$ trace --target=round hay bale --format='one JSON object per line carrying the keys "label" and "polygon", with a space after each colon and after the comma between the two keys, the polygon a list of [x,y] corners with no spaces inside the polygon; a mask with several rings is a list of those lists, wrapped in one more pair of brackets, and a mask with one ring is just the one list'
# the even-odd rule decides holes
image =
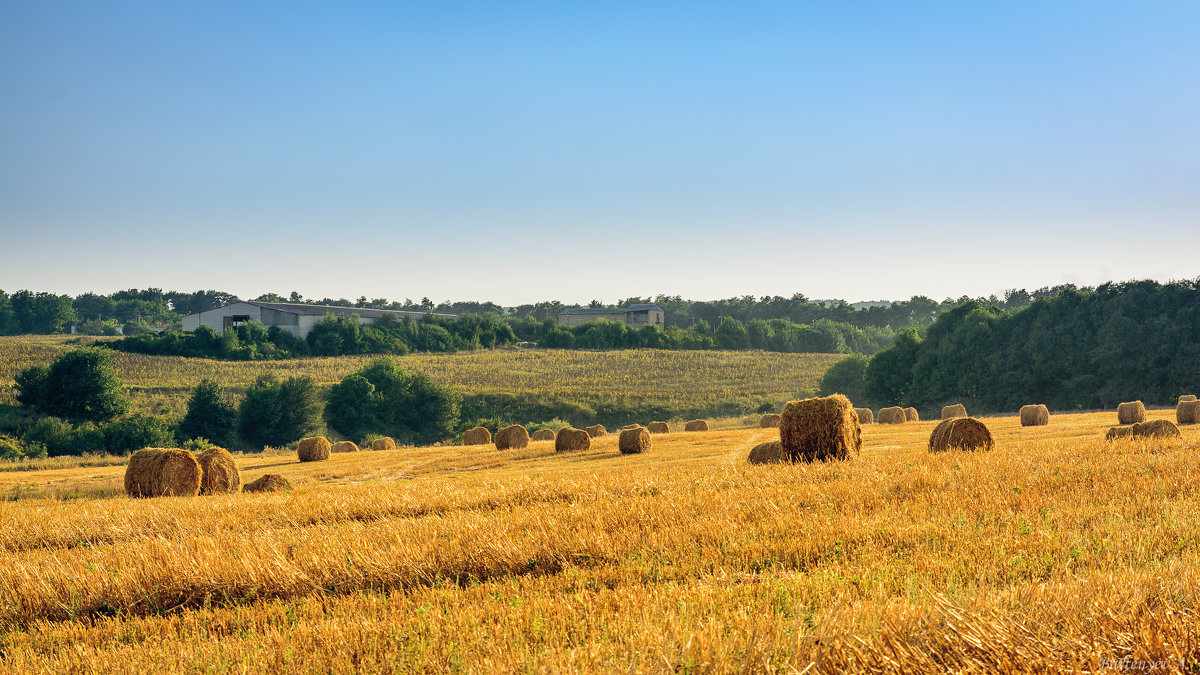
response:
{"label": "round hay bale", "polygon": [[211,447],[200,453],[197,459],[202,471],[202,476],[199,494],[204,495],[223,493],[238,492],[241,485],[240,472],[232,456],[227,450],[217,447]]}
{"label": "round hay bale", "polygon": [[645,452],[651,449],[651,439],[649,430],[644,427],[638,426],[631,429],[624,429],[619,436],[618,447],[621,454],[637,454]]}
{"label": "round hay bale", "polygon": [[958,417],[967,417],[967,412],[963,404],[954,404],[952,405],[944,406],[941,413],[941,419],[943,420],[952,419]]}
{"label": "round hay bale", "polygon": [[288,480],[279,474],[266,474],[257,479],[246,484],[243,488],[243,492],[247,493],[262,492],[274,492],[290,490],[292,486]]}
{"label": "round hay bale", "polygon": [[1193,402],[1197,401],[1196,395],[1190,394],[1186,394],[1179,397],[1178,402]]}
{"label": "round hay bale", "polygon": [[332,445],[330,452],[333,453],[342,453],[357,452],[361,449],[354,442],[346,440],[348,441],[341,441]]}
{"label": "round hay bale", "polygon": [[655,421],[645,427],[649,433],[670,433],[670,427],[667,422]]}
{"label": "round hay bale", "polygon": [[124,486],[128,495],[135,497],[182,496],[195,496],[199,493],[203,473],[199,463],[192,453],[184,449],[146,448],[131,454],[125,473]]}
{"label": "round hay bale", "polygon": [[1105,436],[1105,440],[1110,442],[1119,438],[1123,438],[1132,437],[1133,430],[1133,426],[1120,426],[1109,428]]}
{"label": "round hay bale", "polygon": [[549,429],[541,429],[534,432],[530,436],[530,440],[535,441],[555,440],[556,436],[555,432]]}
{"label": "round hay bale", "polygon": [[467,430],[463,435],[463,446],[478,445],[484,445],[492,443],[492,433],[485,427],[480,426]]}
{"label": "round hay bale", "polygon": [[685,432],[709,431],[709,426],[706,420],[691,420],[686,423],[684,428]]}
{"label": "round hay bale", "polygon": [[873,411],[869,408],[854,408],[854,409],[858,416],[860,424],[870,424],[875,422]]}
{"label": "round hay bale", "polygon": [[807,461],[848,460],[858,456],[862,446],[860,422],[848,398],[840,393],[825,397],[816,397],[792,401],[785,404],[781,417],[780,428],[780,439],[784,453],[789,461]]}
{"label": "round hay bale", "polygon": [[1049,421],[1049,412],[1047,407],[1043,404],[1029,404],[1021,407],[1019,411],[1020,422],[1022,426],[1038,426],[1047,425]]}
{"label": "round hay bale", "polygon": [[878,420],[879,424],[903,424],[907,421],[907,417],[903,408],[897,407],[888,407],[880,410]]}
{"label": "round hay bale", "polygon": [[1193,424],[1200,423],[1200,401],[1191,400],[1193,401],[1182,401],[1178,403],[1176,412],[1178,424]]}
{"label": "round hay bale", "polygon": [[560,430],[555,437],[555,451],[560,452],[588,450],[590,446],[591,435],[585,430],[570,427],[566,427]]}
{"label": "round hay bale", "polygon": [[935,452],[957,449],[965,451],[972,450],[990,450],[995,446],[989,429],[983,423],[976,419],[967,417],[955,417],[941,422],[932,432],[929,443],[929,450]]}
{"label": "round hay bale", "polygon": [[527,429],[521,425],[512,425],[498,430],[494,440],[496,448],[500,450],[513,449],[521,449],[527,447],[530,439]]}
{"label": "round hay bale", "polygon": [[782,463],[787,463],[786,455],[783,452],[781,441],[769,441],[755,446],[751,451],[748,457],[748,463],[753,464]]}
{"label": "round hay bale", "polygon": [[375,451],[394,450],[397,448],[395,441],[389,437],[382,437],[374,440],[371,444],[371,450]]}
{"label": "round hay bale", "polygon": [[1181,438],[1182,436],[1178,426],[1168,420],[1159,419],[1147,422],[1133,424],[1131,428],[1132,436],[1140,438]]}
{"label": "round hay bale", "polygon": [[632,423],[624,426],[619,430],[624,430],[633,429],[638,427],[642,425],[640,425],[636,423]]}
{"label": "round hay bale", "polygon": [[780,423],[780,414],[766,414],[761,417],[760,422],[760,428],[778,428]]}
{"label": "round hay bale", "polygon": [[605,427],[600,424],[590,426],[586,427],[586,431],[590,437],[595,438],[603,437],[607,435],[607,431]]}
{"label": "round hay bale", "polygon": [[920,421],[920,417],[918,412],[915,407],[909,407],[904,409],[905,414],[906,418],[906,422],[911,422]]}
{"label": "round hay bale", "polygon": [[1118,416],[1118,423],[1122,425],[1138,423],[1146,421],[1146,411],[1143,402],[1139,400],[1137,401],[1120,403],[1117,410]]}
{"label": "round hay bale", "polygon": [[306,438],[301,440],[298,445],[297,450],[299,461],[303,462],[314,461],[322,461],[328,459],[331,451],[331,444],[324,436]]}

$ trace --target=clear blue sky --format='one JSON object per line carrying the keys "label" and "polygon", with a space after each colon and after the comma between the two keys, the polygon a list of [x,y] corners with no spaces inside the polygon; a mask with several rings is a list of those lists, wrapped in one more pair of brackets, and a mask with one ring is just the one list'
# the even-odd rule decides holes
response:
{"label": "clear blue sky", "polygon": [[112,2],[3,2],[0,18],[0,286],[73,293],[134,287],[358,297],[582,301],[664,293],[700,298],[774,294],[857,300],[990,294],[1006,288],[1200,275],[1200,3],[1194,2],[527,2]]}

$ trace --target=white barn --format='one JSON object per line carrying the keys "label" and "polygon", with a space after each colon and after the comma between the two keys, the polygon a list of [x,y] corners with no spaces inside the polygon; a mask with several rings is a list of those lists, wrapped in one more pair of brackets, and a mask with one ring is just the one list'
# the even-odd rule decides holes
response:
{"label": "white barn", "polygon": [[606,308],[572,308],[561,311],[558,316],[559,323],[568,326],[576,326],[602,319],[622,321],[635,328],[651,325],[661,329],[665,329],[665,312],[658,304],[633,304],[626,307]]}
{"label": "white barn", "polygon": [[[408,317],[420,321],[427,313],[412,311],[373,309],[351,307],[288,303],[245,301],[182,317],[182,330],[192,331],[203,325],[209,326],[220,336],[226,328],[235,328],[246,321],[257,320],[268,328],[275,326],[290,332],[303,340],[327,314],[340,315],[358,315],[360,324],[371,324],[384,315],[393,315],[401,319]],[[454,315],[439,314],[435,316],[449,318],[458,318]]]}

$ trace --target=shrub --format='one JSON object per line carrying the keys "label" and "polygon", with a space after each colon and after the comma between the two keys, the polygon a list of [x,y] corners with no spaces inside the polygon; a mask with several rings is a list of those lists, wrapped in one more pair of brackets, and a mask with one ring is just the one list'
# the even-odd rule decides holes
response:
{"label": "shrub", "polygon": [[15,377],[18,401],[45,414],[76,420],[99,422],[107,421],[128,411],[130,405],[119,380],[110,366],[107,355],[95,349],[79,349],[59,356],[49,367],[35,366],[20,373]]}
{"label": "shrub", "polygon": [[427,444],[452,436],[459,421],[462,396],[453,389],[435,382],[424,374],[406,371],[394,359],[384,358],[375,361],[331,388],[324,416],[330,427],[347,437],[360,438],[369,433],[385,434],[404,444]]}
{"label": "shrub", "polygon": [[252,445],[280,447],[315,433],[320,427],[321,403],[314,381],[306,376],[294,377],[281,382],[275,375],[268,374],[259,377],[248,390],[238,410],[238,423],[241,436]]}
{"label": "shrub", "polygon": [[188,403],[187,412],[179,426],[180,437],[185,439],[198,438],[209,439],[218,446],[229,447],[233,442],[237,420],[237,412],[234,406],[223,398],[220,385],[212,379],[204,379],[196,386]]}
{"label": "shrub", "polygon": [[56,456],[72,454],[72,446],[74,430],[68,422],[56,417],[42,417],[32,424],[25,433],[23,439],[26,445],[41,445],[50,456]]}
{"label": "shrub", "polygon": [[119,421],[104,425],[101,429],[103,449],[113,453],[126,453],[149,447],[168,447],[176,445],[174,435],[163,419],[138,413]]}

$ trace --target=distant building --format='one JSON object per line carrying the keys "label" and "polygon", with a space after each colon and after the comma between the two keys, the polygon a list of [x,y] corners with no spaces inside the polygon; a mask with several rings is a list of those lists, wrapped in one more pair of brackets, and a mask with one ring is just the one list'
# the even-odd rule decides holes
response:
{"label": "distant building", "polygon": [[568,326],[575,326],[602,319],[617,321],[623,321],[632,327],[639,328],[648,325],[654,326],[662,330],[665,326],[665,311],[656,304],[634,304],[626,307],[610,308],[574,308],[561,311],[558,316],[559,323]]}
{"label": "distant building", "polygon": [[[190,332],[202,325],[209,326],[220,336],[226,328],[234,328],[249,320],[257,320],[267,328],[276,327],[288,331],[303,340],[328,313],[337,316],[358,315],[360,324],[371,324],[383,315],[393,315],[401,319],[409,317],[419,321],[425,316],[424,312],[288,303],[245,301],[182,317],[182,329]],[[436,314],[440,317],[457,318],[448,314]]]}

